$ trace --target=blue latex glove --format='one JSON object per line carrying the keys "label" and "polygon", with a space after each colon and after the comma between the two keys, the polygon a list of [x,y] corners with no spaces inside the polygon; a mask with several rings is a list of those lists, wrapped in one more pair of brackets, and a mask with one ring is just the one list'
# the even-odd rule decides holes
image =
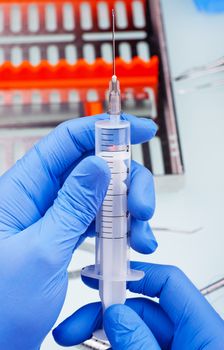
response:
{"label": "blue latex glove", "polygon": [[[20,160],[10,170],[0,177],[0,350],[33,350],[39,348],[46,334],[50,331],[58,316],[65,298],[67,287],[67,268],[74,251],[86,236],[91,236],[95,234],[93,221],[107,190],[110,178],[109,169],[104,161],[96,156],[84,158],[94,152],[94,125],[97,120],[106,119],[107,115],[98,116],[70,121],[62,124],[37,144]],[[128,200],[129,209],[132,215],[132,245],[135,249],[147,253],[154,251],[157,245],[156,241],[146,221],[152,216],[154,208],[154,193],[152,175],[144,167],[133,162],[132,167],[130,194]],[[122,118],[131,121],[132,143],[139,143],[147,141],[153,137],[157,129],[156,125],[152,121],[125,115]],[[142,235],[138,237],[140,228]]]}
{"label": "blue latex glove", "polygon": [[200,11],[210,12],[212,13],[219,12],[223,12],[224,10],[224,0],[194,0],[197,7]]}
{"label": "blue latex glove", "polygon": [[[113,349],[120,350],[157,350],[161,349],[184,350],[224,350],[224,322],[207,301],[185,275],[177,267],[158,265],[138,262],[134,262],[130,265],[135,269],[145,271],[145,276],[141,281],[127,283],[129,290],[136,293],[159,298],[159,304],[147,298],[136,298],[127,300],[126,305],[114,305],[107,309],[104,315],[104,327],[109,340]],[[80,309],[57,327],[53,332],[55,340],[60,344],[66,346],[77,344],[91,337],[92,332],[101,327],[102,322],[101,303],[93,303],[85,306]],[[83,280],[90,287],[97,288],[98,281],[84,277]]]}

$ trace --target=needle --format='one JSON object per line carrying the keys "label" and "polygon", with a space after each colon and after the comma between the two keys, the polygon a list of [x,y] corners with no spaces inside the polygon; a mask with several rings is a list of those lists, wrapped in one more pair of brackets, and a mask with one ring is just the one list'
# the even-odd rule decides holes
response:
{"label": "needle", "polygon": [[112,38],[113,54],[113,75],[115,75],[115,11],[116,10],[112,9]]}

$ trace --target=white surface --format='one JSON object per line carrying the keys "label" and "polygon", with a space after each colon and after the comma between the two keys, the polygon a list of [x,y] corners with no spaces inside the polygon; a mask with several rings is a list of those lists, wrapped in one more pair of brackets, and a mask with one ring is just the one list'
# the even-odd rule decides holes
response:
{"label": "white surface", "polygon": [[[178,192],[169,192],[157,193],[157,209],[153,223],[157,226],[165,226],[165,225],[182,227],[189,224],[204,227],[199,233],[192,235],[162,234],[158,235],[159,247],[158,252],[149,259],[151,260],[178,265],[190,276],[199,287],[212,280],[215,276],[224,274],[224,258],[223,253],[224,239],[222,223],[223,202],[222,195],[224,188],[224,166],[222,154],[224,143],[222,132],[224,125],[223,113],[224,109],[224,87],[198,91],[192,94],[184,95],[175,94],[175,98],[181,143],[185,169],[184,187]],[[167,36],[172,75],[175,76],[185,70],[197,65],[202,65],[223,55],[224,51],[223,45],[224,15],[210,15],[197,12],[192,1],[186,0],[172,0],[168,2],[164,0],[163,4],[165,25]],[[175,91],[185,83],[175,84]],[[217,79],[224,78],[224,74],[216,74]],[[190,81],[191,86],[196,85],[199,81]]]}
{"label": "white surface", "polygon": [[[223,221],[224,167],[223,155],[224,143],[223,133],[224,127],[224,87],[214,89],[210,89],[186,95],[176,95],[176,103],[180,136],[186,174],[182,188],[178,191],[166,189],[166,191],[157,192],[157,209],[152,223],[157,226],[173,226],[181,228],[199,226],[204,227],[201,231],[192,235],[161,233],[156,235],[159,243],[159,248],[155,254],[143,257],[133,252],[134,258],[155,262],[179,265],[197,286],[201,287],[219,277],[224,276],[224,257],[223,253],[224,243]],[[224,28],[224,15],[208,15],[197,12],[191,0],[163,0],[165,19],[171,64],[172,75],[174,76],[193,66],[202,64],[217,58],[224,54],[223,36]],[[57,323],[62,320],[83,304],[98,299],[97,292],[90,290],[78,281],[70,282],[65,305]],[[89,253],[77,252],[74,256],[72,264],[73,269],[93,263],[93,258]],[[42,346],[42,350],[49,350],[60,349],[49,335]],[[218,297],[210,298],[220,310],[224,310],[224,292],[220,292]],[[224,76],[220,74],[216,78],[223,78]],[[175,90],[181,86],[176,84]]]}

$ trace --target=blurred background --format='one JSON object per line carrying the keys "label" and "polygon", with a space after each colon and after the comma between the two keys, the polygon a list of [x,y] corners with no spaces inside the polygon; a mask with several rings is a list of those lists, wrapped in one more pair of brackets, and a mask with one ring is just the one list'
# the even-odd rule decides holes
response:
{"label": "blurred background", "polygon": [[[224,318],[224,236],[222,219],[224,210],[223,198],[224,182],[223,136],[224,124],[224,1],[194,0],[128,0],[88,1],[70,0],[8,1],[0,0],[0,171],[1,175],[39,139],[64,120],[100,113],[107,110],[107,86],[112,72],[111,19],[111,8],[116,10],[116,55],[117,73],[122,88],[122,109],[126,112],[154,119],[159,127],[158,134],[150,143],[134,146],[132,150],[133,158],[148,167],[155,176],[157,206],[154,218],[150,222],[159,244],[157,251],[153,255],[143,256],[132,251],[132,258],[146,261],[179,266],[206,296],[219,313]],[[97,292],[89,289],[80,282],[80,269],[94,262],[94,240],[89,239],[76,252],[69,267],[69,287],[65,303],[57,324],[82,305],[99,299]],[[42,350],[55,350],[60,348],[49,334],[42,346]],[[102,344],[87,344],[76,348],[104,349]],[[205,287],[217,281],[218,285],[207,290]]]}

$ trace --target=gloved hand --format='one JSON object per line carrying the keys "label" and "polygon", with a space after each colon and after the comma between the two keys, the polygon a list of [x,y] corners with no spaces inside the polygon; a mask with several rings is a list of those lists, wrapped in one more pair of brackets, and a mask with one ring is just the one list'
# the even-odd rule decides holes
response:
{"label": "gloved hand", "polygon": [[[113,305],[105,311],[104,318],[104,327],[109,340],[113,349],[120,350],[157,350],[161,349],[184,350],[224,350],[224,322],[207,301],[185,275],[182,271],[175,267],[136,262],[132,262],[131,267],[145,272],[145,276],[141,281],[127,283],[129,290],[136,293],[159,298],[159,304],[147,298],[140,298],[128,299],[125,305]],[[100,303],[94,303],[84,306],[63,322],[53,331],[54,338],[61,345],[68,346],[77,344],[89,338],[94,331],[102,326],[102,316]],[[83,277],[84,282],[91,287],[98,288],[98,282],[92,279]]]}
{"label": "gloved hand", "polygon": [[[107,119],[107,115],[101,115],[93,117],[84,118],[63,123],[38,143],[6,173],[0,177],[0,350],[33,350],[39,348],[44,338],[57,319],[65,298],[67,287],[67,268],[74,251],[86,236],[94,235],[94,222],[95,216],[104,198],[110,179],[110,173],[106,163],[102,159],[93,156],[84,158],[93,152],[94,146],[94,125],[97,120]],[[129,209],[132,215],[132,245],[135,249],[147,253],[152,252],[158,246],[147,222],[153,213],[154,207],[154,193],[152,175],[142,166],[132,163],[131,186],[128,202]],[[153,137],[157,129],[156,125],[152,121],[124,115],[123,118],[131,121],[132,143],[142,143]],[[141,237],[138,236],[141,229]]]}
{"label": "gloved hand", "polygon": [[194,0],[195,3],[198,9],[198,10],[203,11],[210,13],[216,13],[223,12],[224,10],[224,0]]}

